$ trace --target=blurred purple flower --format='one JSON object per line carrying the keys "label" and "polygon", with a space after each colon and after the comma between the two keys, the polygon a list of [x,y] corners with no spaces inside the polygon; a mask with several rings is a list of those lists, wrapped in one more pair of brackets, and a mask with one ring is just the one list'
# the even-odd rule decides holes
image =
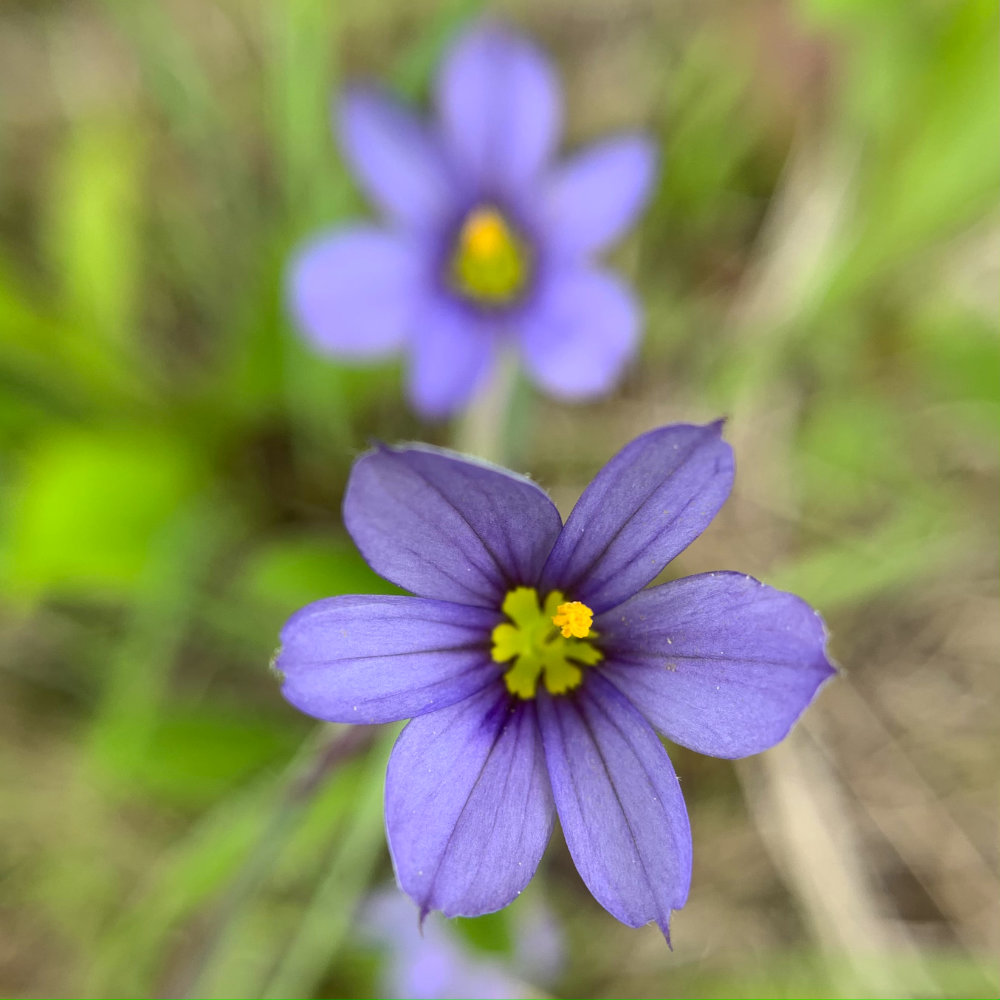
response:
{"label": "blurred purple flower", "polygon": [[[408,998],[514,998],[538,996],[540,992],[520,977],[539,971],[533,959],[533,943],[525,940],[519,923],[515,928],[513,963],[521,975],[515,976],[506,962],[472,954],[440,923],[431,919],[420,928],[408,903],[396,891],[383,891],[373,896],[361,914],[362,934],[388,950],[379,987],[385,996]],[[557,932],[543,914],[529,913],[530,931],[547,940],[550,950],[554,947],[551,939]],[[552,974],[552,963],[549,959],[543,973]]]}
{"label": "blurred purple flower", "polygon": [[653,145],[639,134],[605,140],[559,165],[552,162],[562,120],[559,88],[551,62],[534,44],[498,26],[485,23],[461,35],[446,54],[435,83],[437,121],[427,125],[387,94],[374,88],[354,88],[343,97],[338,110],[338,132],[346,158],[385,220],[384,227],[360,223],[330,232],[305,246],[290,267],[290,305],[298,326],[318,350],[346,359],[368,359],[405,350],[409,360],[409,393],[416,410],[428,417],[444,417],[463,408],[484,382],[505,343],[516,347],[530,376],[549,393],[562,398],[585,398],[608,392],[637,348],[640,313],[627,286],[590,259],[626,232],[646,200],[656,166]]}
{"label": "blurred purple flower", "polygon": [[385,822],[398,882],[422,909],[470,917],[502,908],[524,889],[536,869],[558,812],[570,854],[592,894],[613,916],[634,927],[654,920],[667,936],[670,912],[686,901],[691,871],[691,842],[687,814],[672,766],[655,730],[694,750],[729,759],[759,752],[781,740],[833,671],[825,653],[825,625],[805,602],[741,574],[717,571],[642,589],[707,526],[731,492],[734,459],[718,424],[665,426],[634,439],[597,474],[564,524],[547,495],[531,481],[504,470],[427,447],[380,448],[359,458],[352,471],[344,502],[345,525],[373,570],[420,596],[336,597],[308,605],[285,624],[278,661],[287,700],[306,713],[336,722],[379,723],[413,717],[393,748],[387,771]]}

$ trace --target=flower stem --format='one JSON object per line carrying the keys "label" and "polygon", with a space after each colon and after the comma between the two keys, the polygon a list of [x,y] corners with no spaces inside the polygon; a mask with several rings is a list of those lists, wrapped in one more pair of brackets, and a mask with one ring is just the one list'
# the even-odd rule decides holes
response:
{"label": "flower stem", "polygon": [[502,465],[510,461],[510,430],[512,422],[512,402],[517,384],[517,363],[513,351],[507,350],[502,352],[489,383],[485,389],[471,405],[456,425],[454,433],[454,446],[459,451]]}

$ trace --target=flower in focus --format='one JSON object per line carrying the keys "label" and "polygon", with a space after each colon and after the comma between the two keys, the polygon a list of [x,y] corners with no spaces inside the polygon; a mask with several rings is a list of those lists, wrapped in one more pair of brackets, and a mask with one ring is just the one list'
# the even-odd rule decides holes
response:
{"label": "flower in focus", "polygon": [[296,707],[317,718],[339,722],[378,723],[410,718],[389,759],[385,796],[387,837],[398,881],[424,913],[476,916],[505,906],[525,888],[536,868],[558,814],[570,853],[587,887],[602,906],[630,927],[654,921],[667,936],[671,910],[685,904],[691,873],[691,835],[678,781],[657,732],[695,751],[729,759],[757,753],[780,741],[834,670],[826,655],[824,622],[806,603],[743,574],[713,571],[642,589],[708,525],[732,489],[733,461],[719,424],[663,426],[630,442],[596,475],[564,524],[548,496],[527,478],[453,454],[424,447],[380,448],[361,457],[352,470],[344,502],[345,525],[373,570],[418,596],[342,596],[316,602],[295,614],[284,627],[277,666],[284,676],[283,695]]}
{"label": "flower in focus", "polygon": [[400,103],[376,88],[352,88],[341,100],[337,115],[339,138],[348,162],[383,217],[384,226],[359,223],[332,231],[307,244],[292,263],[289,281],[290,305],[299,328],[318,350],[345,359],[365,360],[402,351],[408,356],[410,398],[421,415],[440,418],[462,409],[482,385],[506,344],[516,347],[530,376],[546,391],[561,398],[588,398],[610,390],[635,350],[639,331],[639,311],[628,288],[615,276],[595,265],[591,258],[625,232],[647,198],[656,164],[651,142],[639,135],[624,135],[594,145],[563,164],[552,162],[562,119],[559,87],[551,63],[535,45],[499,26],[485,24],[467,31],[448,50],[435,82],[436,121],[426,125]]}

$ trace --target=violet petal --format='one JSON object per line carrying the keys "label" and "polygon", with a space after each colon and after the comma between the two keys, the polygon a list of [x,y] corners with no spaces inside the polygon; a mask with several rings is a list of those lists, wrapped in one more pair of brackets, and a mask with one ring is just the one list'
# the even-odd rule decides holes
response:
{"label": "violet petal", "polygon": [[404,343],[413,325],[419,294],[423,257],[419,246],[401,236],[369,226],[355,226],[336,231],[307,244],[292,261],[289,276],[289,306],[300,329],[319,350],[342,358],[367,359],[393,353]]}
{"label": "violet petal", "polygon": [[450,916],[477,916],[506,906],[523,890],[532,877],[549,838],[553,821],[552,801],[538,730],[534,702],[513,703],[501,683],[460,703],[411,721],[398,738],[389,761],[386,780],[386,829],[399,885],[419,904],[423,914],[435,908]]}
{"label": "violet petal", "polygon": [[345,156],[373,202],[392,219],[421,228],[438,223],[451,206],[453,181],[441,150],[418,118],[402,104],[374,87],[354,87],[343,96],[338,109],[338,132]]}
{"label": "violet petal", "polygon": [[654,731],[620,692],[598,674],[591,674],[577,695],[570,697],[539,696],[539,719],[553,794],[566,842],[580,875],[597,901],[619,920],[634,928],[655,920],[668,940],[670,911],[685,904],[691,877],[691,836],[686,808],[671,762]]}
{"label": "violet petal", "polygon": [[707,527],[730,493],[733,477],[733,458],[730,446],[721,439],[721,421],[706,426],[672,425],[651,431],[630,442],[603,467],[581,496],[563,528],[543,571],[543,587],[562,590],[569,598],[586,603],[596,614],[614,607],[636,593]]}
{"label": "violet petal", "polygon": [[411,341],[411,363],[408,375],[409,394],[416,410],[425,418],[440,419],[463,409],[482,387],[495,362],[496,348],[495,338],[487,325],[468,314],[459,306],[441,299],[433,299],[421,306],[414,324],[414,335]]}
{"label": "violet petal", "polygon": [[533,481],[498,468],[430,447],[380,448],[361,457],[353,466],[344,501],[344,523],[365,559],[378,574],[421,596],[498,610],[507,591],[519,585],[533,585],[561,526],[560,516],[548,496]]}
{"label": "violet petal", "polygon": [[537,175],[554,149],[561,124],[561,104],[559,87],[552,65],[544,53],[530,41],[494,24],[479,25],[458,38],[446,56],[437,81],[437,102],[445,142],[459,168],[486,193],[500,189],[516,194],[518,186],[530,181]]}
{"label": "violet petal", "polygon": [[576,257],[600,251],[622,236],[633,223],[648,199],[656,168],[656,153],[652,142],[639,134],[609,139],[589,147],[555,169],[546,187],[543,204],[548,246],[556,253]]}
{"label": "violet petal", "polygon": [[420,598],[400,596],[343,596],[317,601],[294,614],[283,628],[276,668],[284,674],[283,696],[305,713],[332,722],[371,724],[405,719],[453,704],[497,680],[498,667],[490,658],[489,633],[502,616],[487,610]]}
{"label": "violet petal", "polygon": [[581,399],[606,393],[619,381],[624,365],[634,356],[639,334],[640,314],[634,299],[626,285],[615,276],[592,268],[576,266],[559,270],[548,276],[531,311],[526,313],[520,324],[520,342],[526,368],[532,377],[548,392],[557,397]]}
{"label": "violet petal", "polygon": [[825,653],[826,631],[820,616],[802,599],[767,586],[741,573],[717,572],[680,579],[640,593],[596,622],[607,659],[599,668],[639,708],[649,721],[672,741],[715,757],[736,758],[763,751],[783,739],[822,686],[835,672]]}

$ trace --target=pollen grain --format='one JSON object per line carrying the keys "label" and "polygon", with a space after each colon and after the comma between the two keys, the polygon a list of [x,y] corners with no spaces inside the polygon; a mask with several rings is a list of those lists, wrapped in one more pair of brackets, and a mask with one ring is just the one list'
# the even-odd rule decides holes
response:
{"label": "pollen grain", "polygon": [[553,624],[560,629],[563,637],[568,638],[572,637],[581,639],[588,638],[593,622],[593,612],[588,606],[578,601],[560,603],[552,620]]}

